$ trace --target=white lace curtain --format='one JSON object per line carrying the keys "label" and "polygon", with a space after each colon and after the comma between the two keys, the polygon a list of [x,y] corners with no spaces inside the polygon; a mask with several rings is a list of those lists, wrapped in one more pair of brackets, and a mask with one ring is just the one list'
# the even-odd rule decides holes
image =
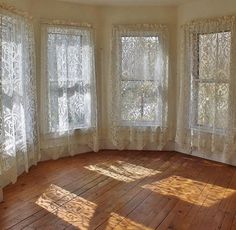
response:
{"label": "white lace curtain", "polygon": [[223,17],[210,20],[197,20],[183,26],[182,31],[182,40],[181,59],[179,99],[177,125],[177,131],[176,140],[178,147],[188,152],[195,152],[197,155],[233,164],[236,164],[234,153],[236,149],[235,123],[236,115],[236,71],[235,67],[236,59],[236,24],[235,17]]}
{"label": "white lace curtain", "polygon": [[72,155],[76,154],[84,147],[88,147],[94,151],[98,151],[97,111],[96,87],[94,57],[94,52],[93,29],[88,25],[81,25],[57,23],[42,23],[42,69],[41,112],[42,116],[41,125],[41,148],[43,157],[56,158],[67,155]]}
{"label": "white lace curtain", "polygon": [[111,95],[109,95],[110,117],[110,138],[115,147],[122,149],[132,146],[131,148],[142,149],[148,144],[154,144],[156,148],[161,149],[168,141],[168,100],[168,35],[166,26],[162,25],[148,24],[138,25],[118,25],[113,27],[112,42],[112,72],[110,82],[110,89]]}
{"label": "white lace curtain", "polygon": [[2,9],[0,9],[0,63],[1,67],[0,74],[0,181],[2,186],[10,182],[15,182],[18,174],[23,171],[27,171],[32,164],[36,164],[39,159],[38,142],[38,134],[36,100],[35,67],[35,63],[34,40],[32,24],[27,19],[22,16],[18,16]]}

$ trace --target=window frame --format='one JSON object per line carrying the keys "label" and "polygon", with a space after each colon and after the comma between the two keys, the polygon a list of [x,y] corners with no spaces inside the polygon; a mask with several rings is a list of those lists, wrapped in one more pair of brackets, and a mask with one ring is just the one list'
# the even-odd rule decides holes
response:
{"label": "window frame", "polygon": [[[155,82],[155,80],[151,80],[139,79],[136,80],[132,79],[127,79],[127,80],[122,78],[122,55],[123,51],[122,46],[122,38],[125,37],[141,37],[139,38],[146,37],[148,38],[153,37],[158,38],[160,50],[162,48],[160,42],[161,44],[161,41],[159,33],[152,31],[147,31],[148,35],[140,34],[141,33],[146,30],[140,31],[136,30],[130,30],[129,33],[122,33],[119,37],[119,47],[118,53],[122,53],[119,56],[119,60],[120,72],[118,73],[119,77],[118,81],[119,83],[119,90],[120,98],[119,102],[120,110],[121,111],[122,106],[121,91],[122,90],[121,83],[124,82],[133,82],[131,81],[138,82],[144,82],[142,83],[149,82]],[[119,117],[119,125],[125,127],[131,127],[129,126],[136,127],[158,127],[161,125],[159,120],[158,119],[158,114],[155,114],[155,120],[151,121],[139,120],[126,120],[122,119],[122,113],[120,111]],[[140,104],[140,105],[141,114],[144,109],[145,105],[145,103],[144,102]],[[142,102],[143,100],[145,96],[142,96]]]}
{"label": "window frame", "polygon": [[[230,81],[229,79],[224,81],[222,80],[214,80],[214,78],[210,79],[200,79],[200,73],[199,69],[200,65],[200,41],[199,37],[202,35],[217,34],[229,32],[232,39],[232,31],[230,30],[222,30],[224,31],[204,32],[193,32],[192,35],[192,55],[191,59],[196,61],[196,63],[192,63],[195,61],[192,61],[191,72],[192,77],[190,82],[191,86],[190,86],[192,102],[194,102],[190,106],[192,112],[193,118],[189,120],[189,124],[190,128],[194,131],[199,131],[209,133],[216,133],[220,134],[224,133],[227,128],[228,127],[222,128],[214,128],[210,126],[205,126],[198,123],[198,118],[199,114],[198,107],[199,93],[198,95],[199,89],[199,84],[203,83],[212,84],[228,84],[230,87]],[[197,58],[193,58],[196,54]],[[192,111],[196,111],[195,113]],[[192,96],[195,95],[195,97]],[[231,58],[231,53],[230,56]],[[191,108],[193,107],[194,109]]]}
{"label": "window frame", "polygon": [[[43,103],[48,103],[46,108],[41,107],[41,111],[45,114],[43,120],[41,120],[42,126],[42,130],[45,136],[49,135],[49,137],[58,136],[62,137],[67,135],[69,131],[75,134],[79,134],[80,132],[84,132],[88,133],[96,128],[97,119],[96,110],[96,92],[95,67],[95,50],[93,42],[93,36],[94,36],[92,28],[89,24],[83,25],[72,23],[72,25],[65,24],[49,23],[46,22],[41,25],[42,32],[41,30],[42,41],[41,45],[42,55],[41,53],[42,63],[41,68],[45,68],[47,71],[42,70],[44,73],[42,79],[42,88],[41,92],[43,92],[41,96]],[[84,35],[85,37],[84,31],[89,34],[90,44],[91,45],[90,49],[93,49],[91,55],[90,60],[92,64],[89,74],[90,74],[89,78],[85,79],[81,78],[76,82],[85,82],[85,89],[89,84],[89,93],[91,97],[89,108],[90,108],[90,118],[89,125],[86,124],[77,126],[72,128],[70,126],[66,129],[62,129],[52,130],[49,125],[50,119],[49,115],[50,111],[49,106],[49,99],[48,97],[50,93],[50,85],[53,81],[49,79],[48,74],[48,39],[50,34],[59,34],[57,33],[48,31],[51,29],[63,29],[68,31],[64,33],[58,33],[65,36],[77,36],[81,37],[80,42],[81,46],[80,50],[81,56],[81,66],[83,63],[83,57],[82,50]],[[68,30],[72,30],[75,29],[78,35],[73,34]],[[67,76],[66,82],[71,81]],[[63,90],[60,88],[54,90],[58,91]],[[70,124],[69,119],[67,124]],[[48,96],[43,95],[44,93]],[[59,82],[55,80],[54,82]],[[95,102],[92,101],[95,100]]]}

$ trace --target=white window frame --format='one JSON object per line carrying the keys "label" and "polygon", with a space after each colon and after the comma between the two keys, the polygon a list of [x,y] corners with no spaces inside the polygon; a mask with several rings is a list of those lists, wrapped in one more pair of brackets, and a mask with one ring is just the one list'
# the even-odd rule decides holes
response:
{"label": "white window frame", "polygon": [[[189,122],[189,124],[190,128],[194,131],[199,131],[209,133],[217,133],[221,134],[224,133],[227,127],[223,128],[214,128],[210,126],[206,126],[199,124],[198,123],[198,92],[197,85],[199,86],[200,83],[217,84],[228,84],[230,87],[230,78],[229,78],[225,80],[218,80],[213,78],[211,79],[200,79],[199,74],[200,61],[199,58],[199,36],[202,35],[213,34],[217,34],[226,32],[230,32],[232,38],[232,31],[228,30],[224,31],[215,31],[206,33],[200,32],[194,32],[192,35],[192,59],[193,59],[192,63],[191,86],[190,85],[191,92],[192,104],[190,104],[190,106],[192,113],[192,117]],[[199,60],[195,63],[194,60]],[[192,112],[196,110],[196,113]]]}
{"label": "white window frame", "polygon": [[[94,59],[95,51],[93,37],[94,36],[92,27],[88,24],[81,24],[75,23],[67,24],[69,23],[45,22],[47,23],[42,22],[41,27],[41,73],[42,77],[41,86],[41,111],[42,115],[41,124],[41,129],[42,133],[52,135],[56,135],[62,136],[68,132],[78,132],[82,131],[82,132],[91,130],[97,127],[97,115],[96,92],[95,69],[95,57]],[[89,82],[88,79],[85,80],[82,79],[81,81],[85,81],[87,80],[87,84],[90,90],[91,102],[89,106],[90,108],[90,120],[88,124],[82,125],[77,126],[72,128],[71,127],[65,130],[50,130],[49,123],[49,110],[47,107],[48,99],[47,97],[49,85],[48,84],[49,79],[48,78],[48,69],[47,67],[48,63],[47,52],[48,46],[47,39],[49,34],[51,34],[47,31],[53,28],[56,29],[61,29],[68,30],[68,32],[62,35],[70,35],[69,30],[76,30],[78,34],[83,41],[84,32],[88,33],[91,40],[90,42],[91,48],[89,57],[92,64],[90,71]],[[73,36],[75,34],[71,34]]]}
{"label": "white window frame", "polygon": [[[167,46],[168,41],[166,27],[161,25],[157,30],[156,27],[160,26],[158,25],[146,24],[142,25],[137,25],[122,25],[114,26],[113,30],[116,30],[116,27],[125,28],[123,33],[122,31],[119,36],[115,37],[113,36],[113,44],[115,39],[117,44],[118,45],[113,45],[113,56],[114,52],[117,57],[116,61],[119,63],[115,64],[113,59],[113,68],[116,64],[120,68],[120,72],[113,69],[113,70],[116,74],[115,78],[116,86],[115,85],[117,91],[121,91],[121,81],[131,81],[129,80],[124,80],[121,75],[122,69],[122,63],[121,59],[122,51],[122,44],[121,39],[124,37],[153,37],[158,38],[162,57],[163,57],[164,68],[163,69],[163,74],[165,74],[165,85],[168,85],[168,44]],[[165,126],[163,119],[158,119],[160,116],[160,114],[164,114],[167,107],[164,101],[155,117],[155,120],[151,121],[139,120],[126,120],[122,119],[121,108],[121,95],[117,95],[116,101],[119,105],[119,111],[117,116],[118,120],[118,125],[122,127],[131,127],[129,126],[136,127],[161,127]],[[167,95],[162,95],[163,98],[167,98]],[[140,80],[134,80],[135,82],[142,81],[142,79]],[[115,112],[113,110],[113,115]],[[143,81],[145,82],[145,78]],[[163,101],[165,100],[160,99]],[[155,80],[152,81],[155,82]],[[159,87],[159,85],[156,86]]]}

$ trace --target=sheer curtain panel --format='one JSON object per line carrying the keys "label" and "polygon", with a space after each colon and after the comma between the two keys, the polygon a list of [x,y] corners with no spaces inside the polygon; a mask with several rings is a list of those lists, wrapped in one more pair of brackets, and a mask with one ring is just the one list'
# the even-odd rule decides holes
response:
{"label": "sheer curtain panel", "polygon": [[236,116],[236,52],[236,30],[235,16],[201,20],[197,20],[183,26],[182,29],[182,39],[183,43],[181,51],[182,57],[181,56],[180,83],[176,142],[179,149],[203,157],[232,164],[236,164],[235,152],[236,148],[235,122]]}
{"label": "sheer curtain panel", "polygon": [[146,24],[139,24],[137,25],[116,25],[113,27],[112,42],[112,72],[110,82],[110,89],[111,95],[109,95],[110,115],[110,127],[111,125],[110,135],[112,143],[119,149],[124,149],[130,147],[136,149],[142,149],[149,144],[154,144],[156,149],[162,149],[168,141],[168,49],[168,35],[166,25]]}
{"label": "sheer curtain panel", "polygon": [[38,135],[36,90],[35,67],[35,61],[34,40],[33,29],[30,20],[22,16],[17,15],[6,10],[0,8],[0,39],[0,63],[1,67],[0,74],[0,177],[1,185],[3,186],[10,182],[15,182],[18,174],[24,171],[27,171],[32,164],[36,164],[40,157],[38,149]]}
{"label": "sheer curtain panel", "polygon": [[60,22],[45,23],[42,23],[42,69],[41,112],[42,116],[41,125],[41,148],[43,156],[55,159],[62,156],[78,154],[85,148],[88,152],[88,149],[98,152],[97,110],[96,87],[95,74],[94,51],[93,30],[90,25],[78,25],[74,23],[68,24]]}

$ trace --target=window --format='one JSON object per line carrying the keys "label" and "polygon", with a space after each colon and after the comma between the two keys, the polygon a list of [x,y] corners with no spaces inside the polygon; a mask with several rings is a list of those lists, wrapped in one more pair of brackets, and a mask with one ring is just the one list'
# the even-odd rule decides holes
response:
{"label": "window", "polygon": [[146,32],[145,29],[138,31],[135,30],[122,33],[117,37],[118,41],[118,44],[116,52],[117,56],[116,63],[117,61],[117,71],[116,80],[117,84],[115,89],[118,85],[117,92],[114,92],[117,102],[116,108],[112,108],[120,115],[118,119],[121,126],[161,126],[163,121],[163,115],[166,108],[163,98],[165,97],[165,90],[167,77],[166,58],[163,43],[163,39],[160,39],[160,33],[151,30]]}
{"label": "window", "polygon": [[38,150],[37,109],[35,65],[34,59],[35,55],[34,46],[34,38],[32,21],[27,18],[14,13],[7,10],[1,9],[0,12],[0,32],[1,36],[0,43],[0,64],[1,68],[0,75],[0,156],[0,180],[4,182],[15,181],[17,177],[17,172],[21,169],[27,170],[38,158]]}
{"label": "window", "polygon": [[228,119],[224,119],[228,112],[229,90],[230,66],[231,32],[225,31],[226,32],[210,33],[204,33],[195,35],[194,38],[193,66],[192,83],[192,90],[193,112],[192,121],[193,127],[199,127],[203,129],[210,129],[221,130],[227,127],[227,123]]}
{"label": "window", "polygon": [[34,127],[36,107],[35,103],[36,103],[35,93],[34,70],[35,67],[33,62],[34,56],[33,37],[32,26],[25,18],[15,15],[8,15],[6,11],[4,14],[0,14],[1,21],[0,25],[1,35],[1,54],[0,61],[1,65],[0,86],[0,135],[3,146],[3,153],[13,156],[18,151],[26,152],[27,148],[28,134],[34,136]]}
{"label": "window", "polygon": [[48,132],[52,133],[63,132],[70,130],[83,129],[88,129],[94,125],[96,111],[95,100],[94,58],[94,52],[92,42],[92,35],[90,29],[81,28],[47,27],[46,42],[47,71],[45,75],[47,79],[47,88],[48,120]]}
{"label": "window", "polygon": [[157,86],[154,81],[156,73],[155,68],[155,62],[157,62],[159,45],[159,41],[158,37],[121,37],[122,47],[122,63],[121,86],[121,104],[122,108],[121,119],[122,121],[127,122],[156,123],[158,114],[158,97]]}

